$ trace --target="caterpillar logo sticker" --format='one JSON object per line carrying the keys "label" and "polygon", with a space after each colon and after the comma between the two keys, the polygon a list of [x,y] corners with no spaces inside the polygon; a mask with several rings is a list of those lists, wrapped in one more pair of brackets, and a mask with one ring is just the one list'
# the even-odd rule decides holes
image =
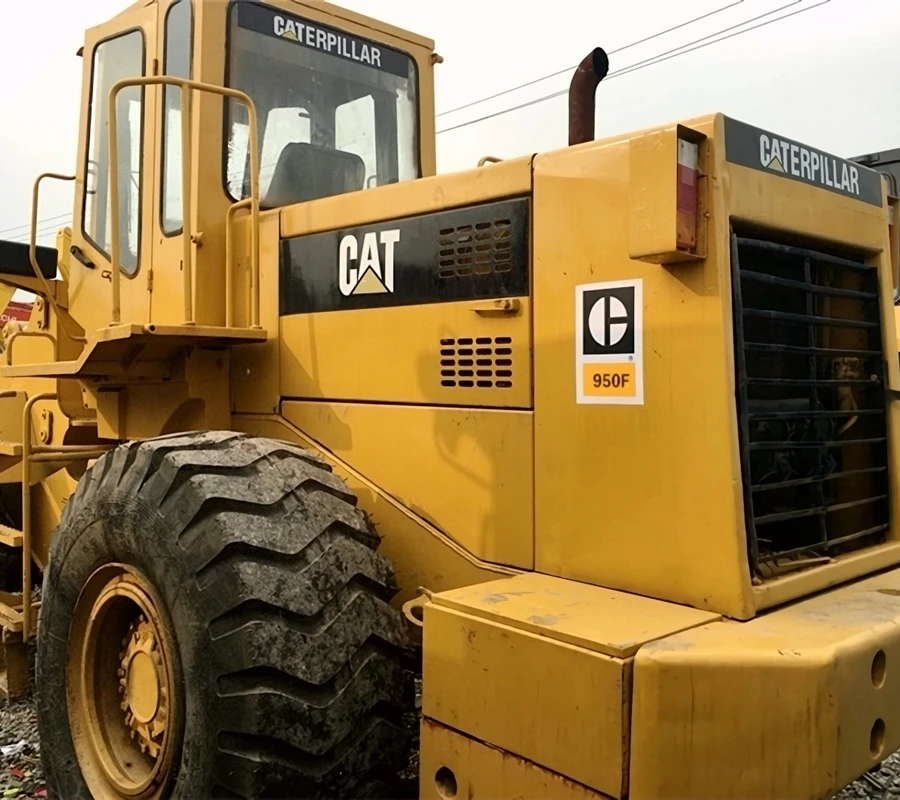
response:
{"label": "caterpillar logo sticker", "polygon": [[643,405],[643,362],[642,357],[643,331],[642,280],[632,280],[591,284],[576,286],[576,398],[578,404],[616,404]]}
{"label": "caterpillar logo sticker", "polygon": [[395,245],[400,242],[401,234],[399,229],[365,233],[361,243],[355,234],[347,234],[341,241],[339,247],[339,286],[341,294],[346,297],[353,295],[393,293],[394,285]]}
{"label": "caterpillar logo sticker", "polygon": [[381,48],[332,32],[308,22],[287,18],[277,14],[273,21],[273,30],[276,36],[330,53],[336,53],[344,58],[381,68]]}
{"label": "caterpillar logo sticker", "polygon": [[237,14],[238,27],[346,61],[392,74],[403,79],[409,79],[414,68],[411,58],[404,53],[389,46],[366,39],[315,21],[296,16],[253,2],[236,2],[232,6]]}
{"label": "caterpillar logo sticker", "polygon": [[882,180],[877,172],[776,134],[724,117],[726,158],[729,162],[754,169],[778,174],[782,177],[801,182],[874,205],[881,206],[883,201]]}

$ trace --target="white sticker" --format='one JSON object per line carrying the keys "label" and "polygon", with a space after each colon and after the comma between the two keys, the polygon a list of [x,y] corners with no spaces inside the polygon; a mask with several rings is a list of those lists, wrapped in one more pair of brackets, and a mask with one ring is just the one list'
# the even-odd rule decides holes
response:
{"label": "white sticker", "polygon": [[576,333],[575,337],[576,397],[578,404],[608,404],[643,405],[643,320],[642,279],[599,283],[576,286]]}

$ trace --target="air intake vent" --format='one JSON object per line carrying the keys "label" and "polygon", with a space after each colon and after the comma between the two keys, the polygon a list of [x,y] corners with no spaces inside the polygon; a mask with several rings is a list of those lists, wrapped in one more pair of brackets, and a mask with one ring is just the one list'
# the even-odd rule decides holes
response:
{"label": "air intake vent", "polygon": [[512,339],[508,337],[483,337],[477,338],[441,339],[441,386],[451,388],[489,388],[510,389],[513,385]]}
{"label": "air intake vent", "polygon": [[444,278],[465,278],[474,276],[508,272],[512,265],[512,222],[508,219],[492,221],[482,221],[453,228],[444,228],[440,230],[439,248],[439,277]]}
{"label": "air intake vent", "polygon": [[753,573],[764,578],[883,541],[889,523],[886,409],[877,269],[841,255],[734,236],[732,244],[736,362],[743,483],[749,551]]}

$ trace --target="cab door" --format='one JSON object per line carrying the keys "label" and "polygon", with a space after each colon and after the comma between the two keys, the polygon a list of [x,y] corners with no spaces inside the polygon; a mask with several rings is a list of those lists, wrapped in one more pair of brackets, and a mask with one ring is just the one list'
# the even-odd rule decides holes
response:
{"label": "cab door", "polygon": [[[83,323],[88,336],[111,322],[112,302],[111,274],[112,220],[109,185],[111,171],[108,127],[110,89],[118,80],[154,74],[156,51],[157,5],[131,8],[107,23],[88,31],[85,42],[81,124],[76,184],[70,300],[73,315]],[[146,234],[151,230],[153,207],[146,190],[152,183],[155,148],[155,87],[130,87],[119,93],[117,105],[119,215],[122,322],[142,324],[149,322],[151,285],[149,281],[152,237]]]}
{"label": "cab door", "polygon": [[[156,209],[152,223],[154,270],[153,280],[152,321],[156,324],[179,324],[184,321],[184,263],[183,236],[185,211],[182,188],[183,159],[182,154],[182,93],[179,86],[161,87],[157,97],[159,125],[154,135],[157,140],[158,153],[153,203]],[[157,47],[161,75],[188,79],[192,78],[194,15],[193,0],[162,0],[159,4],[160,36]],[[203,156],[194,150],[193,162]],[[196,106],[197,93],[192,96],[192,106]],[[195,262],[197,254],[195,246],[192,255]]]}

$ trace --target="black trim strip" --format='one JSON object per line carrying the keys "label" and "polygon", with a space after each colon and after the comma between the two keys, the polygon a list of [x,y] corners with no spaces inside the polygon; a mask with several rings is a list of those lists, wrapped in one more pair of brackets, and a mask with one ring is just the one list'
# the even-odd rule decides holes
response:
{"label": "black trim strip", "polygon": [[[280,398],[282,404],[289,402],[294,403],[336,405],[401,407],[420,408],[447,409],[451,410],[494,411],[499,408],[510,411],[533,414],[534,410],[533,406],[509,405],[499,405],[495,403],[489,405],[457,404],[436,402],[432,400],[419,402],[328,398],[308,398],[292,396],[284,396]],[[238,415],[254,415],[249,412],[238,412]],[[283,407],[280,412],[283,417]]]}
{"label": "black trim strip", "polygon": [[[13,275],[19,277],[34,277],[35,273],[31,264],[29,252],[30,245],[18,242],[0,240],[0,274]],[[36,257],[43,276],[49,280],[53,280],[57,277],[58,254],[57,249],[43,246],[36,246]]]}
{"label": "black trim strip", "polygon": [[521,198],[283,240],[280,261],[280,315],[289,315],[519,297],[529,297],[529,199]]}

